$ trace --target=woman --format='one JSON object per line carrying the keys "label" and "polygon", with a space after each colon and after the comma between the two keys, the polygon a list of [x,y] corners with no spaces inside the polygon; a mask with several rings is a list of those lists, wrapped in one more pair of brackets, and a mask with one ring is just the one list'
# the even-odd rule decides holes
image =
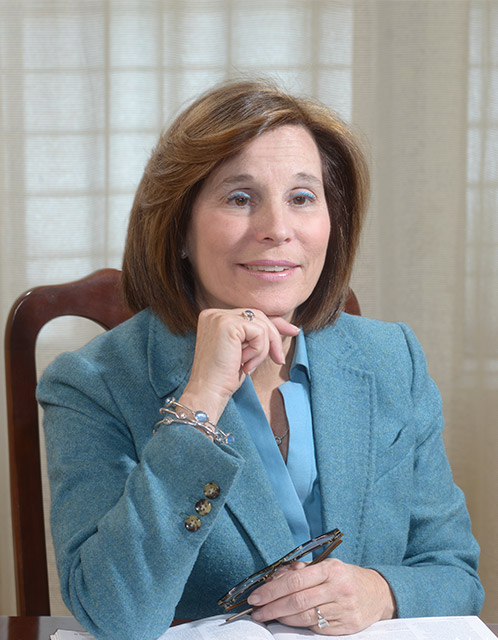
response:
{"label": "woman", "polygon": [[219,613],[216,601],[238,581],[280,557],[301,542],[339,526],[345,540],[329,559],[314,565],[300,563],[252,592],[253,618],[307,627],[325,635],[352,633],[384,618],[479,613],[483,595],[476,571],[478,555],[462,493],[453,484],[441,437],[442,420],[439,394],[427,373],[422,351],[409,328],[342,314],[366,202],[368,179],[363,157],[349,129],[331,112],[310,100],[293,98],[266,82],[233,82],[214,89],[191,105],[162,137],[147,166],[132,209],[123,267],[123,290],[135,317],[75,353],[61,355],[42,377],[38,394],[43,407],[52,495],[52,527],[63,597],[76,618],[98,638],[156,638],[176,618],[196,618]]}

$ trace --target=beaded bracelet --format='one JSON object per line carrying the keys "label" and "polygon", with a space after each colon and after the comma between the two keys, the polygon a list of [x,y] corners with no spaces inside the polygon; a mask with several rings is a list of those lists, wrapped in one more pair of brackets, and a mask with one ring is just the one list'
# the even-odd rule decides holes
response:
{"label": "beaded bracelet", "polygon": [[169,414],[155,425],[168,425],[175,422],[192,426],[198,429],[217,443],[223,442],[225,444],[232,445],[235,440],[234,436],[230,433],[225,433],[214,424],[210,422],[206,413],[202,411],[193,411],[179,402],[173,397],[168,397],[165,401],[165,406],[160,409],[160,413],[164,415]]}

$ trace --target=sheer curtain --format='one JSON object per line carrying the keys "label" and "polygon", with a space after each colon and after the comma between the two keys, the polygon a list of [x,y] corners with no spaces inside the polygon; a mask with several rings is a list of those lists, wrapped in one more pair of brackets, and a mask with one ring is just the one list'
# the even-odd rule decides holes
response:
{"label": "sheer curtain", "polygon": [[[466,492],[476,535],[482,547],[481,573],[487,592],[484,619],[498,620],[498,554],[494,545],[498,531],[498,464],[497,394],[498,382],[498,219],[496,215],[498,160],[498,43],[493,38],[498,26],[498,4],[493,0],[75,0],[0,0],[0,306],[2,325],[16,295],[34,285],[72,280],[104,266],[119,266],[132,196],[147,158],[161,128],[198,93],[223,78],[249,73],[270,75],[290,90],[314,95],[351,121],[366,141],[372,169],[373,191],[368,222],[354,279],[364,315],[408,322],[416,331],[426,351],[431,372],[442,390],[447,422],[446,441],[456,479]],[[5,412],[2,408],[0,440],[0,613],[15,613],[8,488]],[[92,336],[94,332],[80,321],[65,320],[46,327],[39,343],[40,369],[62,348],[74,348]],[[60,610],[55,573],[52,577],[55,611]]]}

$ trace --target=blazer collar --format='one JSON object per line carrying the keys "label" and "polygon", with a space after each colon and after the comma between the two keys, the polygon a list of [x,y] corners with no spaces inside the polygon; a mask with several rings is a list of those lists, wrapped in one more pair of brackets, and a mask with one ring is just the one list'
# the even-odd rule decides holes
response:
{"label": "blazer collar", "polygon": [[164,398],[183,389],[188,381],[193,361],[195,348],[195,336],[192,332],[184,336],[171,333],[160,319],[153,313],[149,311],[150,316],[148,346],[148,358],[149,378],[154,391],[160,398]]}
{"label": "blazer collar", "polygon": [[[185,335],[172,334],[158,317],[150,311],[146,311],[150,316],[148,347],[149,379],[158,397],[165,397],[177,388],[185,385],[189,377],[193,361],[195,349],[195,336],[192,332]],[[340,318],[335,325],[317,332],[312,332],[305,335],[308,357],[321,367],[335,363],[339,367],[351,367],[364,371],[367,365],[356,343],[343,327],[343,323]]]}
{"label": "blazer collar", "polygon": [[[368,368],[368,363],[359,347],[357,342],[353,339],[347,328],[346,321],[347,315],[343,314],[339,318],[335,324],[319,331],[315,331],[305,334],[308,356],[311,351],[313,357],[319,360],[323,357],[327,361],[333,361],[340,366],[345,365],[361,369]],[[319,353],[323,350],[323,354]]]}

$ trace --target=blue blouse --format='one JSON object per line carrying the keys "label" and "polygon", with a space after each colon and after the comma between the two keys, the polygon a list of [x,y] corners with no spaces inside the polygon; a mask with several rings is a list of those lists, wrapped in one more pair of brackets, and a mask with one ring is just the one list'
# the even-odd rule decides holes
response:
{"label": "blue blouse", "polygon": [[323,533],[320,491],[316,463],[311,410],[309,365],[304,335],[302,330],[296,338],[294,354],[289,373],[289,380],[278,387],[283,399],[289,427],[288,455],[286,464],[275,441],[271,428],[254,388],[251,378],[247,377],[233,398],[260,455],[276,495],[291,529],[296,545],[302,544],[311,538]]}

